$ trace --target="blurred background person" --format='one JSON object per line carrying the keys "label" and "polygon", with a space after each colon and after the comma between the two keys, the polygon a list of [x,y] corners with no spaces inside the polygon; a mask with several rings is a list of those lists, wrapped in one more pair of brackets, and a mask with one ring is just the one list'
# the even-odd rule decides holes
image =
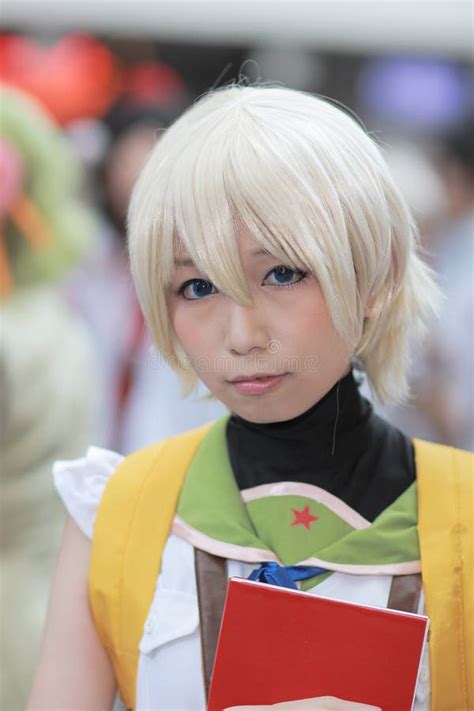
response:
{"label": "blurred background person", "polygon": [[207,390],[201,386],[193,396],[183,401],[178,379],[173,370],[151,350],[129,274],[125,238],[128,202],[133,183],[144,161],[163,131],[187,106],[191,98],[183,78],[172,67],[150,55],[148,42],[130,55],[118,45],[113,50],[106,42],[85,34],[68,33],[47,46],[29,36],[13,33],[0,36],[0,78],[35,95],[65,129],[87,171],[83,195],[100,216],[86,257],[64,282],[65,294],[87,325],[93,342],[98,378],[92,440],[96,445],[113,448],[124,453],[215,418],[224,412],[222,406],[207,398]]}
{"label": "blurred background person", "polygon": [[414,370],[414,403],[420,422],[429,434],[430,439],[473,451],[474,447],[474,160],[474,119],[472,116],[441,138],[438,150],[437,163],[445,194],[445,209],[430,239],[429,248],[432,254],[432,261],[445,295],[445,300],[438,321],[434,324]]}
{"label": "blurred background person", "polygon": [[137,63],[123,71],[120,97],[104,118],[108,138],[106,147],[95,170],[95,177],[102,216],[102,226],[95,251],[70,282],[69,286],[75,302],[85,316],[94,336],[101,375],[102,391],[97,442],[125,453],[211,420],[225,413],[222,405],[205,397],[208,392],[203,386],[192,396],[183,400],[178,379],[172,368],[152,350],[129,274],[126,246],[126,216],[132,188],[146,158],[164,131],[188,105],[189,97],[183,80],[172,68],[161,62],[148,61]]}
{"label": "blurred background person", "polygon": [[[472,355],[474,346],[474,242],[473,121],[472,66],[432,57],[386,56],[367,61],[358,78],[359,101],[364,105],[367,119],[372,124],[377,123],[379,135],[385,145],[387,157],[417,221],[426,258],[436,273],[445,297],[437,320],[432,325],[425,341],[414,353],[410,375],[413,398],[403,406],[383,408],[375,401],[374,406],[408,435],[472,450],[474,446],[474,372]],[[365,383],[361,386],[366,396],[372,396]]]}
{"label": "blurred background person", "polygon": [[51,466],[56,459],[77,457],[91,438],[96,385],[92,347],[86,328],[67,303],[59,282],[89,248],[94,222],[92,216],[77,199],[80,175],[79,166],[65,138],[53,121],[31,97],[3,86],[0,91],[1,111],[0,134],[0,396],[1,408],[0,453],[2,492],[1,501],[1,636],[2,680],[0,709],[23,708],[37,656],[50,583],[65,517],[51,481]]}

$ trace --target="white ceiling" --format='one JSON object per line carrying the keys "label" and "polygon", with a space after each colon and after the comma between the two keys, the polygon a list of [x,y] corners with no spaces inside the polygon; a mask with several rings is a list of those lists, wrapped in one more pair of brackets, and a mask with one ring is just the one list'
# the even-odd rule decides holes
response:
{"label": "white ceiling", "polygon": [[96,0],[2,0],[0,14],[0,24],[33,33],[56,32],[82,30],[113,34],[153,37],[167,41],[185,41],[253,46],[301,46],[312,50],[357,51],[403,51],[427,53],[433,52],[466,59],[472,58],[473,38],[473,3],[468,0]]}

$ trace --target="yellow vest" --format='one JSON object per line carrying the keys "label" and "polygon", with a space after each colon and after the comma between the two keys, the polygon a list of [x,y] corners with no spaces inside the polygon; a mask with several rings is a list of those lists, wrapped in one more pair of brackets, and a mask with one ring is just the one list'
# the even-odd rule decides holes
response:
{"label": "yellow vest", "polygon": [[[122,699],[132,710],[135,705],[139,645],[144,625],[153,597],[162,557],[186,472],[199,445],[211,425],[200,428],[139,451],[125,458],[109,481],[100,504],[95,522],[89,580],[89,598],[94,621],[103,644],[110,656]],[[472,536],[473,518],[473,456],[467,452],[414,439],[418,496],[418,527],[426,608],[430,623],[431,711],[472,711],[474,707],[474,605]],[[158,501],[160,516],[156,515]]]}

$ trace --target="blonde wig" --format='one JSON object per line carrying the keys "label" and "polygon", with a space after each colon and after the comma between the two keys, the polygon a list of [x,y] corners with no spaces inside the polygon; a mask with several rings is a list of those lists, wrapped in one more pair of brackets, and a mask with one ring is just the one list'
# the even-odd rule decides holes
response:
{"label": "blonde wig", "polygon": [[[242,225],[262,247],[289,266],[311,271],[319,281],[336,331],[352,346],[354,356],[363,366],[373,393],[381,402],[406,400],[408,393],[407,374],[412,338],[422,334],[432,313],[436,311],[440,295],[430,270],[420,257],[417,229],[408,207],[394,183],[380,148],[355,119],[335,104],[320,97],[282,87],[233,85],[207,93],[186,111],[157,142],[135,186],[129,210],[129,249],[132,273],[141,305],[157,350],[189,381],[189,375],[169,318],[167,296],[177,248],[182,244],[200,271],[220,289],[242,303],[249,303],[250,296],[239,259],[236,232]],[[374,304],[370,318],[363,318],[367,304]]]}

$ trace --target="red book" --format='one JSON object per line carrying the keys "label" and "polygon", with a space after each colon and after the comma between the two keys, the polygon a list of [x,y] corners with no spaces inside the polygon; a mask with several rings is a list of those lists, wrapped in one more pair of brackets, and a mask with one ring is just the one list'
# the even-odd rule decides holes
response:
{"label": "red book", "polygon": [[386,711],[411,711],[428,626],[428,617],[329,599],[303,592],[231,577],[228,587],[212,678],[208,711],[219,711],[233,705],[261,705],[320,696],[334,696],[344,700],[375,705]]}

